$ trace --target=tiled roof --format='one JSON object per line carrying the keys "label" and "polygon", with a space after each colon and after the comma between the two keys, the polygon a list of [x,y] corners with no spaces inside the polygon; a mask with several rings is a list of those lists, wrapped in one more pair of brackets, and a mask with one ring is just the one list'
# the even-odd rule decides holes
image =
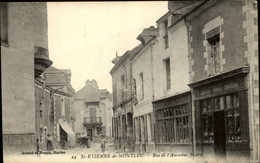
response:
{"label": "tiled roof", "polygon": [[45,85],[51,87],[62,86],[64,87],[63,91],[72,95],[76,92],[75,91],[72,86],[70,82],[71,72],[69,69],[58,69],[52,66],[50,66],[50,67],[46,69],[44,73],[45,81]]}
{"label": "tiled roof", "polygon": [[100,100],[100,95],[99,91],[90,85],[85,85],[83,88],[76,92],[74,96],[74,100],[81,99],[79,100],[84,100],[86,102],[99,102]]}

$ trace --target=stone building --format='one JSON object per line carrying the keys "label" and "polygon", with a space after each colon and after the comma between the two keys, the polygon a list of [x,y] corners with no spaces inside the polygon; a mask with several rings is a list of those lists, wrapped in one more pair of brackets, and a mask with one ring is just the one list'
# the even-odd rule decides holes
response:
{"label": "stone building", "polygon": [[38,114],[39,113],[36,108],[35,89],[35,82],[41,79],[37,79],[43,72],[45,68],[49,67],[52,63],[49,58],[48,50],[47,19],[47,5],[43,2],[18,3],[12,2],[13,3],[0,2],[1,20],[1,71],[2,79],[1,77],[2,95],[2,125],[3,147],[4,154],[10,153],[14,154],[15,151],[20,151],[29,150],[36,151],[36,140],[39,139]]}
{"label": "stone building", "polygon": [[[121,96],[123,87],[127,92],[132,87],[132,96],[128,98],[132,105],[131,112],[133,116],[133,121],[135,152],[150,152],[149,145],[155,144],[155,151],[161,152],[168,151],[203,154],[204,158],[215,156],[230,158],[259,160],[259,99],[258,44],[257,2],[252,0],[237,1],[233,0],[207,1],[169,1],[169,11],[157,21],[158,29],[158,34],[149,36],[149,31],[151,27],[144,30],[138,37],[142,44],[127,52],[123,56],[115,58],[117,62],[111,71],[113,85],[114,101],[113,105],[114,111],[114,125],[115,146],[126,148],[122,140],[129,124],[129,119],[125,120],[124,116],[128,111],[123,107],[125,103]],[[125,75],[127,80],[131,80],[130,85],[125,85]],[[151,114],[151,120],[148,119]]]}
{"label": "stone building", "polygon": [[134,145],[133,122],[133,112],[132,101],[133,97],[132,92],[132,81],[130,59],[131,54],[135,54],[142,46],[140,45],[129,51],[126,51],[120,58],[116,53],[116,58],[114,58],[112,62],[115,64],[110,73],[112,77],[113,105],[113,130],[114,144],[114,148],[122,151],[134,151]]}
{"label": "stone building", "polygon": [[152,101],[154,98],[154,85],[153,81],[154,77],[152,72],[153,68],[154,46],[158,41],[156,38],[158,35],[158,30],[152,26],[148,28],[145,28],[142,32],[137,38],[142,43],[141,46],[136,53],[132,53],[130,57],[131,63],[132,81],[133,93],[135,100],[132,104],[133,110],[134,131],[135,143],[135,152],[148,153],[154,152],[154,120],[153,122],[154,117],[153,110]]}
{"label": "stone building", "polygon": [[193,124],[194,148],[197,153],[202,152],[205,157],[214,155],[226,157],[230,157],[234,156],[238,159],[250,157],[251,160],[259,160],[259,82],[258,59],[258,33],[257,10],[257,1],[250,0],[238,1],[234,0],[232,1],[225,0],[221,1],[206,1],[185,16],[189,30],[189,48],[191,71],[191,83],[188,85],[192,88],[193,110]]}
{"label": "stone building", "polygon": [[99,142],[101,134],[104,134],[108,138],[112,138],[112,101],[111,94],[105,89],[99,89],[96,80],[87,80],[84,87],[75,93],[73,107],[75,111],[76,116],[75,125],[75,132],[78,139],[82,136],[88,135],[90,140],[95,142]]}
{"label": "stone building", "polygon": [[153,104],[155,119],[155,143],[157,152],[169,151],[187,153],[192,153],[192,139],[191,94],[188,84],[190,83],[188,49],[188,34],[187,25],[183,17],[187,13],[193,9],[202,2],[198,1],[188,1],[182,2],[178,1],[169,2],[169,11],[156,21],[159,29],[159,34],[157,38],[158,42],[154,45],[153,68],[154,95]]}
{"label": "stone building", "polygon": [[[75,91],[71,85],[71,71],[68,69],[58,69],[51,66],[45,70],[43,75],[44,81],[45,98],[46,103],[42,103],[42,105],[45,105],[45,109],[42,109],[42,117],[39,118],[43,121],[42,122],[40,130],[46,139],[46,134],[52,135],[54,144],[56,148],[66,148],[75,146],[76,140],[76,136],[74,130],[75,112],[72,107],[73,102],[73,98]],[[39,91],[36,96],[36,98],[38,94],[42,97],[42,95]]]}

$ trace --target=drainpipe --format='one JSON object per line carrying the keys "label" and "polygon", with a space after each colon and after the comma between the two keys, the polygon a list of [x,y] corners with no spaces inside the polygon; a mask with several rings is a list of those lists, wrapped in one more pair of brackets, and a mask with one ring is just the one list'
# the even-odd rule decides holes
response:
{"label": "drainpipe", "polygon": [[[191,109],[192,115],[191,113],[192,129],[191,127],[192,133],[191,131],[192,135],[192,152],[195,153],[196,153],[196,137],[195,120],[195,107],[193,99],[194,95],[195,96],[192,88],[191,90]],[[187,38],[188,52],[189,69],[190,79],[190,84],[192,81],[192,69],[191,62],[190,45],[190,39],[189,28],[189,24],[187,20],[185,19],[184,18],[184,22],[187,29],[187,36],[188,40]]]}

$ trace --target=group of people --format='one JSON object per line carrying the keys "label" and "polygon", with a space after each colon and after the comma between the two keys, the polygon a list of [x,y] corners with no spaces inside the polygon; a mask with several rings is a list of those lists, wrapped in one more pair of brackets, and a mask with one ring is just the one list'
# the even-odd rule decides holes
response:
{"label": "group of people", "polygon": [[[80,147],[83,148],[90,148],[90,143],[89,136],[87,135],[83,136],[80,139]],[[52,138],[50,134],[48,134],[46,140],[46,150],[49,152],[55,149],[54,148],[52,141]],[[104,135],[101,135],[100,144],[101,142],[101,150],[104,154],[105,152],[105,148],[107,141],[107,140]]]}
{"label": "group of people", "polygon": [[90,148],[90,144],[89,137],[87,134],[86,136],[82,136],[80,139],[80,147],[83,148]]}
{"label": "group of people", "polygon": [[[79,146],[82,148],[90,148],[90,144],[89,135],[81,134],[83,135],[79,138],[78,139]],[[100,144],[101,142],[101,150],[104,154],[105,152],[105,146],[107,142],[107,138],[106,140],[104,135],[101,135]]]}

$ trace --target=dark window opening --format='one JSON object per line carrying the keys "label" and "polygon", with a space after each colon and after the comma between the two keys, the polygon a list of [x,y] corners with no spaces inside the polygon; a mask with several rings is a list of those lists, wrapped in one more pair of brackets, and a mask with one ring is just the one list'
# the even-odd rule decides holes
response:
{"label": "dark window opening", "polygon": [[7,27],[8,23],[7,8],[7,3],[5,2],[1,2],[0,5],[0,9],[1,13],[0,11],[1,21],[1,45],[2,43],[2,42],[7,43],[8,43],[8,29]]}

